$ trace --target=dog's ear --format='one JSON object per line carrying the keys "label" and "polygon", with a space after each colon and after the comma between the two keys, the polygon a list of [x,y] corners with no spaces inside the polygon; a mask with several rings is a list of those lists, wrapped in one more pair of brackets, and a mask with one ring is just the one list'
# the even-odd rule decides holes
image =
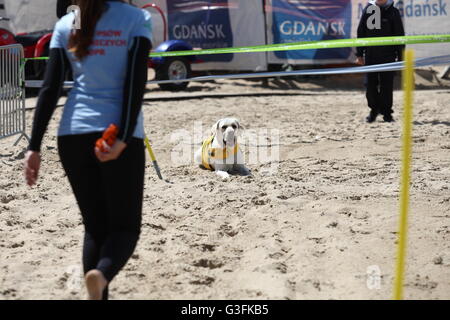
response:
{"label": "dog's ear", "polygon": [[218,132],[220,123],[222,119],[218,120],[211,128],[211,134],[216,134]]}
{"label": "dog's ear", "polygon": [[242,125],[241,124],[238,120],[236,120],[237,126],[238,124],[239,133],[240,133],[245,130],[245,127]]}

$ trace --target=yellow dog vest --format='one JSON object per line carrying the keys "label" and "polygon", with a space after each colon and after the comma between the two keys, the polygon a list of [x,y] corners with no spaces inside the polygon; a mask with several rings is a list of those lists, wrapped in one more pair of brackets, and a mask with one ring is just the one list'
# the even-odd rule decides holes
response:
{"label": "yellow dog vest", "polygon": [[212,148],[211,145],[215,137],[215,135],[213,135],[207,139],[203,142],[202,149],[202,164],[206,169],[210,170],[214,170],[214,169],[210,164],[210,159],[221,159],[219,160],[227,159],[230,155],[234,155],[237,153],[238,149],[238,144],[235,145],[232,151],[225,148]]}

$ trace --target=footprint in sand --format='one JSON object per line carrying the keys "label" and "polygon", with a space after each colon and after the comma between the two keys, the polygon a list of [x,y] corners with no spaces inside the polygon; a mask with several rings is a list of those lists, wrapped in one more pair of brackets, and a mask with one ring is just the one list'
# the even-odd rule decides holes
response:
{"label": "footprint in sand", "polygon": [[211,269],[215,269],[220,268],[225,264],[218,260],[202,259],[200,259],[193,262],[193,266]]}

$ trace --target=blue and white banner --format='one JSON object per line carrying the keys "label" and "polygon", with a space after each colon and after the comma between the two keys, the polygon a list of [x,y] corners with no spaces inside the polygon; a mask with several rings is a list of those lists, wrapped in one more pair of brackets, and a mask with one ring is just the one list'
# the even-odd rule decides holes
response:
{"label": "blue and white banner", "polygon": [[[352,21],[351,0],[317,0],[313,1],[295,0],[270,0],[270,5],[266,7],[267,14],[270,18],[271,22],[271,38],[269,43],[284,43],[310,41],[314,41],[351,38]],[[347,49],[314,50],[278,52],[274,53],[275,59],[302,61],[315,61],[346,60],[351,56],[351,48]]]}
{"label": "blue and white banner", "polygon": [[[266,12],[268,43],[275,43],[297,41],[308,41],[357,37],[357,29],[363,10],[369,2],[368,0],[267,0]],[[406,35],[433,35],[450,33],[450,0],[394,0],[394,5],[400,10],[404,23]],[[268,63],[315,64],[327,64],[351,62],[355,59],[354,50],[346,49],[338,49],[334,50],[324,50],[304,52],[289,52],[285,55],[277,53],[269,54]],[[450,50],[450,44],[443,44],[415,45],[409,47],[416,50],[416,57],[420,58],[448,54]]]}
{"label": "blue and white banner", "polygon": [[[149,2],[154,3],[162,9],[168,22],[168,38],[182,40],[190,43],[193,47],[205,49],[210,48],[262,45],[266,44],[266,34],[265,17],[263,13],[263,0],[201,0],[197,1],[177,0],[132,0],[135,5],[142,6]],[[263,52],[253,54],[234,54],[218,56],[210,56],[206,62],[192,65],[194,70],[223,70],[262,71],[267,70],[267,55]],[[148,9],[152,14],[152,20],[154,28],[154,46],[159,45],[163,40],[163,25],[161,17],[156,10]]]}
{"label": "blue and white banner", "polygon": [[[230,18],[230,5],[228,0],[205,0],[201,1],[181,0],[172,0],[167,1],[168,15],[169,39],[182,40],[190,44],[195,48],[209,49],[229,47],[233,47],[233,33]],[[232,54],[224,55],[206,56],[204,61],[214,61],[229,62],[234,58]]]}

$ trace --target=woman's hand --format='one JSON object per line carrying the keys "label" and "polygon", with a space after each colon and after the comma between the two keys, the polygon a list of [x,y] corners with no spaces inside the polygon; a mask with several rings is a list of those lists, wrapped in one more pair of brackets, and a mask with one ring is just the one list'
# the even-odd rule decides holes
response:
{"label": "woman's hand", "polygon": [[38,177],[40,166],[41,159],[40,154],[39,152],[33,151],[27,151],[25,158],[24,168],[25,178],[27,183],[30,187],[36,184]]}
{"label": "woman's hand", "polygon": [[107,152],[102,152],[99,148],[95,147],[95,152],[96,156],[100,162],[105,162],[113,160],[116,160],[121,154],[125,148],[126,148],[127,144],[120,140],[116,140],[116,141],[112,147],[108,146],[105,141],[104,143],[104,147]]}

